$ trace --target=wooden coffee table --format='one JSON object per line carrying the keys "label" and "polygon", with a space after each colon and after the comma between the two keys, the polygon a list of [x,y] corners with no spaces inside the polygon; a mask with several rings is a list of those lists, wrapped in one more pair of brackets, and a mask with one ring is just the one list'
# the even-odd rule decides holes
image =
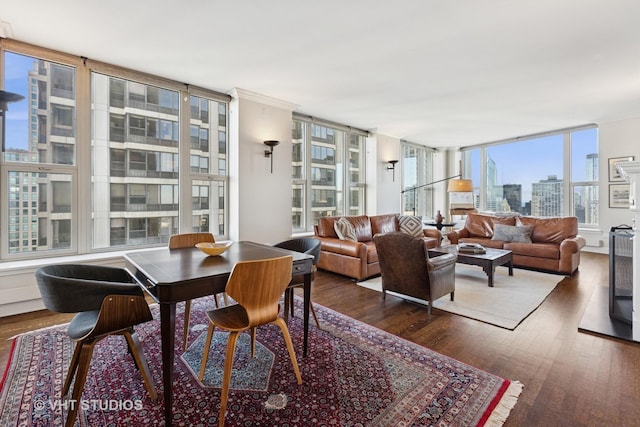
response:
{"label": "wooden coffee table", "polygon": [[509,270],[509,275],[513,277],[512,251],[507,250],[486,248],[486,253],[482,254],[471,254],[458,252],[457,245],[445,245],[447,246],[429,249],[429,257],[436,257],[440,255],[451,253],[457,255],[457,262],[463,264],[481,266],[488,277],[488,286],[493,288],[493,280],[496,266],[506,265]]}

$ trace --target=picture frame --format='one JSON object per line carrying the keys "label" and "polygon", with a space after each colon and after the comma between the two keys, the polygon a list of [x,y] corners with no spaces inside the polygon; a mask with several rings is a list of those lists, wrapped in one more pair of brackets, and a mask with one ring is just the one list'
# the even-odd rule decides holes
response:
{"label": "picture frame", "polygon": [[624,178],[617,172],[616,165],[618,162],[633,161],[635,156],[624,156],[626,157],[621,157],[609,158],[609,182],[623,182]]}
{"label": "picture frame", "polygon": [[609,184],[609,208],[630,208],[630,184]]}

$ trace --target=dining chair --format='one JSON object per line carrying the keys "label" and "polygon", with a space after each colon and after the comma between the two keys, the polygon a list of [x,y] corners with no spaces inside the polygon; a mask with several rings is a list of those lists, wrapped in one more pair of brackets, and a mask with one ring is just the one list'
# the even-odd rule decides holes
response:
{"label": "dining chair", "polygon": [[251,357],[255,357],[255,347],[256,327],[267,324],[276,324],[280,329],[284,338],[298,384],[302,384],[302,380],[287,324],[279,314],[280,309],[279,301],[290,281],[292,270],[292,255],[274,258],[239,262],[234,266],[226,286],[226,292],[237,304],[209,311],[206,313],[210,321],[207,333],[199,375],[199,381],[203,380],[212,339],[215,327],[229,332],[224,362],[222,388],[220,401],[219,426],[223,427],[224,423],[236,343],[239,332],[250,331],[251,335]]}
{"label": "dining chair", "polygon": [[[313,264],[312,279],[313,281],[316,270],[316,266],[320,256],[321,246],[321,240],[311,237],[301,237],[280,242],[273,245],[275,247],[308,254],[314,256],[312,263]],[[304,275],[297,275],[292,278],[285,292],[284,299],[284,315],[285,321],[288,320],[289,311],[293,318],[294,309],[293,305],[294,289],[303,286],[304,282]],[[312,302],[310,302],[310,309],[318,328],[321,328]]]}
{"label": "dining chair", "polygon": [[427,314],[431,315],[433,301],[450,293],[450,300],[454,301],[455,281],[455,264],[458,257],[454,254],[446,254],[432,258],[428,258],[428,248],[422,238],[409,235],[401,231],[374,235],[374,239],[380,267],[383,299],[385,299],[387,291],[420,299],[428,302]]}
{"label": "dining chair", "polygon": [[[75,377],[72,395],[73,402],[80,402],[95,345],[102,339],[110,335],[124,335],[136,366],[141,374],[147,391],[152,400],[156,400],[157,395],[141,345],[133,326],[153,319],[142,290],[131,278],[125,269],[104,266],[71,264],[57,264],[40,267],[35,274],[44,305],[48,310],[61,313],[77,313],[69,324],[67,334],[76,344],[67,375],[62,390],[62,398],[66,396]],[[69,405],[69,412],[65,425],[69,427],[73,426],[80,404]]]}
{"label": "dining chair", "polygon": [[[171,235],[169,239],[168,246],[170,250],[173,249],[193,247],[198,243],[215,243],[215,239],[212,233],[204,232],[194,232],[192,233],[184,233]],[[186,351],[188,343],[188,339],[190,326],[190,322],[191,300],[185,300],[184,317],[183,340],[183,350]],[[219,307],[217,294],[214,294],[214,299],[216,307]],[[226,305],[228,302],[226,296],[226,294],[222,294]]]}

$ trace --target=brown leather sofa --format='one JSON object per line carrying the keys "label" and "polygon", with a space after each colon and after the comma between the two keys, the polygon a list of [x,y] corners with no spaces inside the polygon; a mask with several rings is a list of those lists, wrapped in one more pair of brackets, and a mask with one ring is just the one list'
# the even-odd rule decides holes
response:
{"label": "brown leather sofa", "polygon": [[[359,281],[375,275],[380,274],[377,251],[372,237],[379,233],[384,233],[400,231],[399,214],[386,214],[375,216],[349,216],[345,217],[354,227],[358,241],[341,240],[335,232],[334,225],[341,217],[321,217],[315,227],[315,237],[321,240],[321,250],[317,268],[351,277]],[[425,229],[423,232],[426,246],[430,248],[439,246],[442,235],[437,229]]]}
{"label": "brown leather sofa", "polygon": [[[481,244],[486,247],[509,250],[513,252],[513,265],[517,267],[571,275],[577,270],[580,262],[580,252],[586,243],[585,239],[578,234],[578,222],[576,217],[543,217],[515,216],[505,217],[483,214],[470,213],[467,217],[464,228],[450,232],[446,235],[452,245],[465,242]],[[516,227],[530,232],[529,236],[530,242],[496,240],[494,236],[494,229],[497,224],[505,225],[510,227],[501,227],[501,230]]]}

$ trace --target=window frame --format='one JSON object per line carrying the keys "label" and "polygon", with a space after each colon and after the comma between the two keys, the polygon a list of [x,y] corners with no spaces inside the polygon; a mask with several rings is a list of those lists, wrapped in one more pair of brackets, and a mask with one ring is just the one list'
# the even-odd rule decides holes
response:
{"label": "window frame", "polygon": [[[154,92],[144,94],[145,102],[149,102],[150,96],[159,110],[179,109],[179,121],[165,129],[172,136],[165,144],[182,142],[179,146],[178,184],[180,188],[191,188],[193,181],[223,182],[222,186],[215,187],[217,198],[224,197],[224,217],[208,220],[212,226],[222,219],[224,233],[218,233],[219,226],[212,230],[219,239],[227,239],[229,230],[229,191],[228,160],[229,105],[231,96],[224,94],[124,68],[63,53],[9,39],[0,39],[0,86],[4,82],[6,65],[4,59],[5,51],[53,63],[71,67],[75,70],[75,114],[72,121],[75,131],[75,164],[30,163],[5,159],[4,155],[0,156],[0,182],[8,182],[9,172],[57,173],[68,174],[72,179],[71,246],[63,249],[49,248],[37,251],[9,253],[9,210],[15,211],[15,207],[9,207],[9,184],[3,185],[0,191],[0,263],[5,261],[111,252],[163,245],[167,243],[102,247],[93,249],[92,202],[92,92],[91,79],[94,72],[115,78],[140,83],[143,87],[154,86],[176,91],[178,95],[175,100],[153,97]],[[217,141],[211,141],[209,149],[221,149],[220,137],[224,139],[226,166],[223,171],[218,165],[210,164],[211,173],[192,172],[189,167],[190,152],[189,133],[190,124],[189,99],[191,95],[209,99],[225,105],[224,119],[219,110],[211,114],[212,125],[210,135],[215,135]],[[192,210],[191,195],[190,191],[178,191],[179,207],[177,223],[180,232],[191,232]],[[127,115],[122,115],[124,128],[116,128],[126,134],[130,131]],[[161,139],[163,123],[158,119],[155,138]],[[153,172],[162,176],[165,172],[161,163]],[[107,138],[112,142],[111,135],[114,128],[110,125],[106,130]],[[129,157],[125,151],[124,168],[128,167]],[[57,80],[59,84],[65,83],[63,74]],[[36,102],[34,108],[38,108],[38,100],[26,100],[22,102]],[[111,145],[109,150],[121,148]],[[51,144],[56,140],[41,141]],[[67,157],[66,151],[58,154]],[[108,166],[109,176],[114,176]],[[149,131],[145,123],[145,135]],[[30,139],[34,138],[30,127]],[[55,90],[65,90],[64,86]],[[224,194],[219,195],[222,187]]]}

